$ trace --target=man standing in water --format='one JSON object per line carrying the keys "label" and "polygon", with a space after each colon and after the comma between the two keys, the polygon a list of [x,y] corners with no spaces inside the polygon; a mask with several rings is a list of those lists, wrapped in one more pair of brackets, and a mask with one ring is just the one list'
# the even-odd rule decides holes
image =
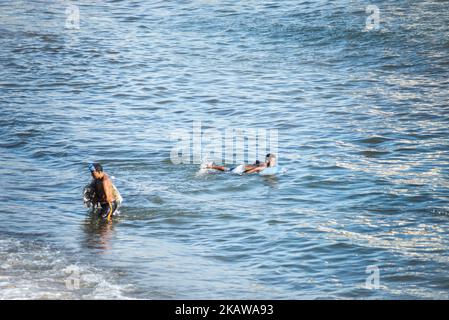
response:
{"label": "man standing in water", "polygon": [[102,166],[98,163],[93,163],[89,165],[89,169],[94,180],[91,184],[95,191],[96,197],[101,206],[100,216],[107,219],[109,221],[119,205],[117,201],[119,196],[111,180],[107,174],[103,170]]}

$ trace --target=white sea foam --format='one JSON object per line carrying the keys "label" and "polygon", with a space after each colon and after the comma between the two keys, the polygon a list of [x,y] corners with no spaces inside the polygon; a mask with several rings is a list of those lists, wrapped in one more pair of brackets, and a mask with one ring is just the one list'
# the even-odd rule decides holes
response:
{"label": "white sea foam", "polygon": [[14,239],[0,239],[0,252],[2,258],[0,264],[0,299],[122,299],[129,299],[127,292],[133,289],[129,286],[120,285],[116,283],[117,277],[113,272],[102,270],[94,266],[76,262],[71,262],[68,256],[60,250],[54,248],[49,245],[30,241],[22,241]]}

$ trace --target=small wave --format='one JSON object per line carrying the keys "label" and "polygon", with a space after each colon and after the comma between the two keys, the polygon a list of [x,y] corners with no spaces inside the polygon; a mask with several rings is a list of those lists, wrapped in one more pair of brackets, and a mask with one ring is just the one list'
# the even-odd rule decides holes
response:
{"label": "small wave", "polygon": [[23,241],[25,240],[9,239],[0,239],[0,250],[2,258],[0,265],[0,299],[127,299],[131,298],[126,293],[133,288],[115,284],[117,276],[108,270],[102,270],[94,266],[73,261],[60,249],[39,241]]}
{"label": "small wave", "polygon": [[0,148],[16,148],[22,146],[26,144],[26,141],[22,140],[18,140],[20,141],[15,141],[0,143]]}
{"label": "small wave", "polygon": [[360,154],[368,158],[376,158],[381,157],[390,153],[389,151],[371,150],[363,150],[365,151],[360,151]]}
{"label": "small wave", "polygon": [[382,144],[383,143],[387,141],[392,140],[390,139],[385,137],[379,136],[370,136],[372,137],[365,138],[358,140],[355,141],[363,144],[374,145]]}

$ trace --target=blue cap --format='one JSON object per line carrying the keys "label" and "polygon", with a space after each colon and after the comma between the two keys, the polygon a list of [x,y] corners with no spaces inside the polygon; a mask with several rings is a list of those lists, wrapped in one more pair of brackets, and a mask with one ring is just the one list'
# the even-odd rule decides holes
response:
{"label": "blue cap", "polygon": [[91,172],[95,172],[96,170],[96,169],[93,163],[90,163],[88,166],[88,167],[90,171]]}

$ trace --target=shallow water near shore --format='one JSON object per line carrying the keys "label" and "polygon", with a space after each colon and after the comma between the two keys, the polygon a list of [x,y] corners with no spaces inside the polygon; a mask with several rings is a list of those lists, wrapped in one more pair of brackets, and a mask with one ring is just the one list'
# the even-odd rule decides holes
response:
{"label": "shallow water near shore", "polygon": [[[17,1],[0,3],[0,299],[449,299],[449,179],[449,93],[449,3],[441,1],[377,1],[381,18],[379,30],[366,30],[367,1],[194,1],[78,1]],[[228,128],[277,129],[279,137],[279,163],[288,172],[272,177],[220,174],[198,175],[199,164],[173,164],[169,156],[175,144],[170,137],[176,129],[191,130],[194,121],[223,132]],[[97,222],[82,205],[82,187],[91,179],[86,165],[92,161],[101,162],[125,200],[112,224]],[[67,8],[71,4],[79,5],[79,29],[66,28]],[[372,267],[379,271],[379,289],[365,287]]]}

